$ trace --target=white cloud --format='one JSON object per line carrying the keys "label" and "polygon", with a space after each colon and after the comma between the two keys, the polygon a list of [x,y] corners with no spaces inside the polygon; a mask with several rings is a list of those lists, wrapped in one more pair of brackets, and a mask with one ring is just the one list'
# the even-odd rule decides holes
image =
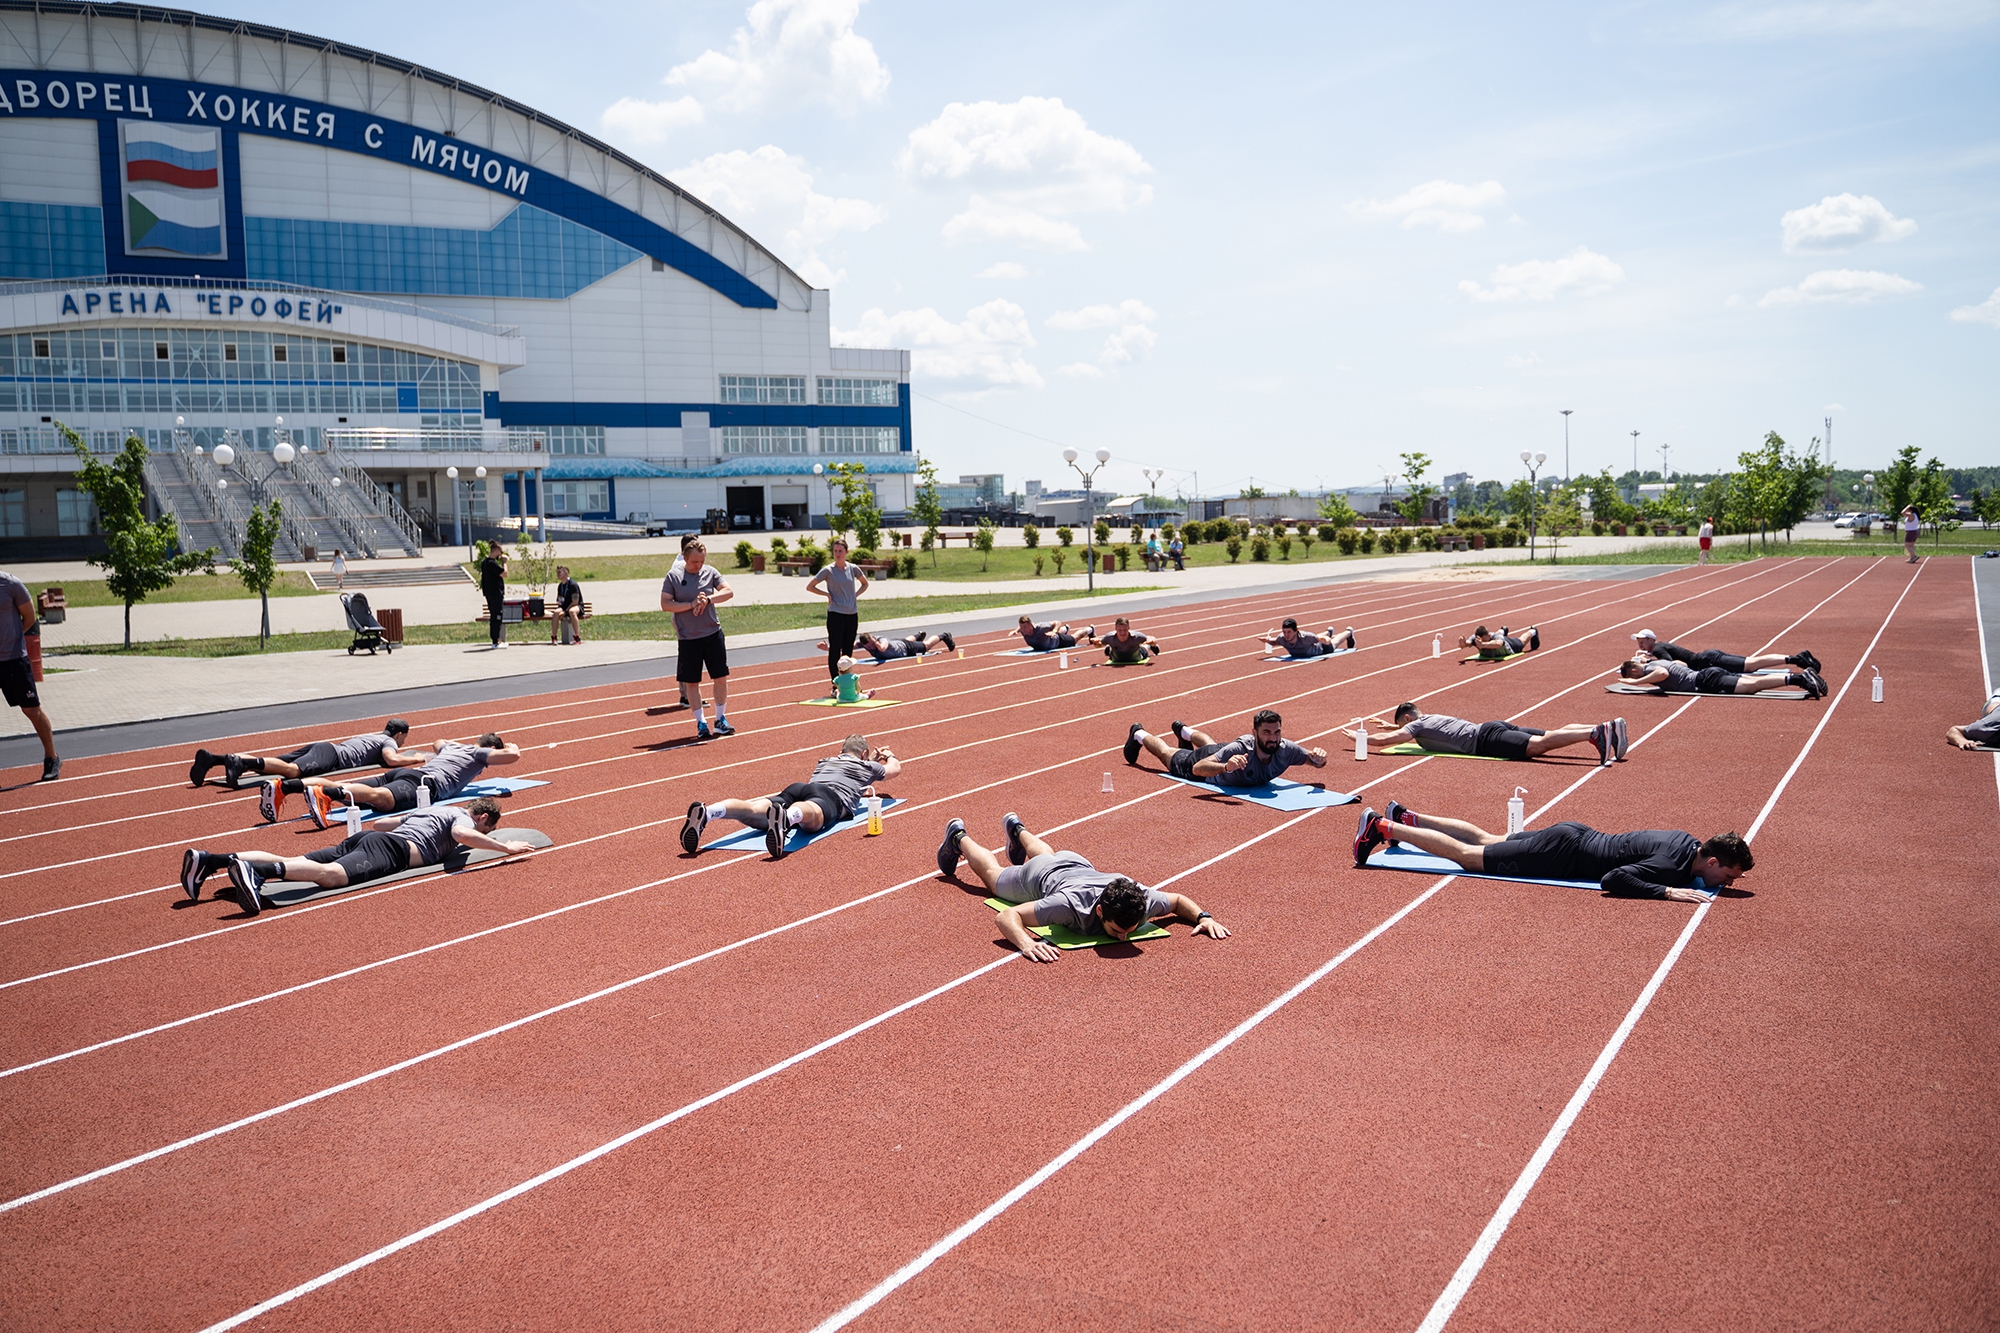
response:
{"label": "white cloud", "polygon": [[1950,319],[1957,322],[1984,323],[2000,329],[2000,288],[1996,288],[1993,294],[1985,301],[1979,304],[1956,308],[1950,312]]}
{"label": "white cloud", "polygon": [[1075,362],[1060,367],[1057,372],[1060,375],[1073,378],[1105,378],[1106,372],[1096,365],[1086,362]]}
{"label": "white cloud", "polygon": [[1809,303],[1833,303],[1865,304],[1881,299],[1907,295],[1921,290],[1921,284],[1894,274],[1872,271],[1842,269],[1818,271],[1794,286],[1774,289],[1759,300],[1758,305],[1764,307]]}
{"label": "white cloud", "polygon": [[701,104],[690,95],[670,101],[649,102],[628,97],[619,99],[601,114],[601,125],[610,134],[636,144],[649,144],[664,141],[676,130],[703,123],[704,113]]}
{"label": "white cloud", "polygon": [[757,0],[747,11],[747,25],[734,33],[728,52],[709,49],[693,60],[673,67],[663,81],[670,86],[709,85],[716,87],[715,102],[730,110],[747,111],[770,106],[828,105],[848,113],[861,102],[880,100],[890,83],[890,74],[869,41],[853,31],[862,0]]}
{"label": "white cloud", "polygon": [[1088,248],[1079,228],[1071,223],[1057,220],[1031,210],[975,194],[969,199],[967,209],[948,220],[941,230],[947,240],[983,240],[1024,245],[1060,252],[1078,252]]}
{"label": "white cloud", "polygon": [[1492,288],[1482,288],[1474,281],[1462,280],[1458,288],[1472,300],[1484,302],[1500,302],[1518,300],[1547,301],[1561,294],[1587,295],[1605,290],[1625,279],[1623,268],[1607,257],[1580,246],[1572,255],[1556,260],[1537,260],[1495,267],[1491,276]]}
{"label": "white cloud", "polygon": [[1993,0],[1804,0],[1794,4],[1730,4],[1712,10],[1700,27],[1707,35],[1740,40],[1787,40],[1816,35],[1856,35],[1899,30],[1951,31],[1978,26],[1992,20],[2000,10]]}
{"label": "white cloud", "polygon": [[1009,280],[1020,280],[1029,277],[1029,271],[1025,265],[1012,261],[998,261],[974,276],[984,279]]}
{"label": "white cloud", "polygon": [[1535,353],[1509,355],[1503,362],[1510,369],[1522,370],[1530,368],[1541,363],[1542,358]]}
{"label": "white cloud", "polygon": [[1359,200],[1347,205],[1350,211],[1360,215],[1399,218],[1403,229],[1429,227],[1441,232],[1466,232],[1485,226],[1484,210],[1500,207],[1504,203],[1505,193],[1499,182],[1490,180],[1476,185],[1466,185],[1444,180],[1435,180],[1417,186],[1390,200]]}
{"label": "white cloud", "polygon": [[1057,312],[1045,321],[1048,327],[1066,331],[1081,331],[1115,327],[1117,331],[1108,336],[1098,356],[1099,364],[1114,365],[1132,361],[1136,352],[1148,351],[1158,343],[1158,334],[1149,326],[1157,317],[1157,312],[1137,299],[1128,299],[1115,306],[1106,304],[1083,307],[1077,310]]}
{"label": "white cloud", "polygon": [[806,280],[818,287],[832,287],[844,278],[845,270],[833,270],[820,251],[841,233],[865,231],[885,218],[884,210],[866,200],[828,196],[812,189],[813,178],[803,158],[767,144],[753,152],[738,150],[712,155],[682,169],[674,178],[677,183],[759,237],[782,234],[788,260]]}
{"label": "white cloud", "polygon": [[1817,204],[1784,213],[1781,220],[1785,252],[1842,250],[1871,241],[1890,242],[1912,235],[1919,229],[1913,220],[1896,217],[1876,198],[1845,193],[1824,198]]}
{"label": "white cloud", "polygon": [[856,330],[833,330],[833,345],[871,347],[910,346],[914,372],[941,380],[963,382],[984,390],[1019,387],[1042,388],[1046,381],[1025,354],[1036,345],[1024,308],[1010,301],[999,298],[969,310],[964,321],[952,322],[930,307],[889,315],[877,307],[864,313]]}

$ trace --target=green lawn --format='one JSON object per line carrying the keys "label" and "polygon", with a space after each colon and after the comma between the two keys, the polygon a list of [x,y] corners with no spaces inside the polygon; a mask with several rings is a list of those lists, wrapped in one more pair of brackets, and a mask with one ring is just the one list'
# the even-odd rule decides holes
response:
{"label": "green lawn", "polygon": [[[243,585],[240,578],[226,568],[214,575],[198,574],[179,576],[170,588],[148,594],[145,604],[174,603],[215,600],[256,599],[257,594]],[[64,580],[60,583],[69,607],[122,606],[121,600],[109,594],[104,579]],[[271,597],[316,595],[305,573],[280,571],[270,593]]]}
{"label": "green lawn", "polygon": [[[986,593],[899,599],[879,604],[885,615],[866,617],[870,625],[919,628],[927,618],[974,610],[1015,605],[1023,601],[1019,594]],[[258,639],[253,635],[196,639],[165,639],[136,643],[128,650],[117,644],[91,645],[61,649],[62,656],[115,655],[218,657],[258,654]],[[744,634],[824,626],[825,612],[823,606],[783,603],[720,608],[725,633]],[[585,637],[609,640],[670,640],[672,616],[652,612],[594,617],[585,622]],[[488,630],[479,622],[409,626],[404,637],[409,644],[485,644]],[[347,630],[272,635],[267,652],[338,651],[353,642]],[[510,626],[510,636],[519,642],[536,641],[547,634],[547,625]],[[1157,585],[1123,586],[1098,589],[1097,597],[1163,590]],[[863,602],[864,614],[878,608]]]}

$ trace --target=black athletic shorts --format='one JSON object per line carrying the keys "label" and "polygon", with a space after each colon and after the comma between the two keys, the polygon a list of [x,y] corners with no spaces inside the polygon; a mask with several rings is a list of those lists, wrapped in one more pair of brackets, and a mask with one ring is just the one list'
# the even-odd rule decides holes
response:
{"label": "black athletic shorts", "polygon": [[1699,692],[1717,694],[1734,694],[1741,676],[1718,666],[1710,666],[1702,669],[1696,675],[1696,687]]}
{"label": "black athletic shorts", "polygon": [[319,776],[335,771],[340,767],[337,749],[331,742],[317,742],[277,757],[283,762],[296,765],[299,769],[301,778]]}
{"label": "black athletic shorts", "polygon": [[1502,720],[1482,723],[1478,730],[1473,751],[1475,755],[1523,762],[1529,759],[1528,744],[1534,737],[1544,734],[1540,729],[1518,727]]}
{"label": "black athletic shorts", "polygon": [[1122,649],[1112,641],[1103,641],[1105,654],[1110,662],[1124,664],[1133,664],[1148,660],[1149,656],[1148,645],[1144,643],[1134,643]]}
{"label": "black athletic shorts", "polygon": [[4,694],[6,704],[16,708],[40,707],[40,702],[28,657],[24,657],[0,663],[0,694]]}
{"label": "black athletic shorts", "polygon": [[1212,781],[1213,779],[1198,778],[1193,771],[1194,763],[1211,756],[1224,747],[1220,743],[1188,749],[1177,749],[1168,757],[1167,766],[1168,773],[1180,778],[1198,781]]}
{"label": "black athletic shorts", "polygon": [[1718,668],[1726,672],[1740,674],[1746,670],[1747,664],[1744,656],[1726,653],[1720,650],[1705,650],[1687,657],[1687,664],[1699,669]]}
{"label": "black athletic shorts", "polygon": [[1561,822],[1542,829],[1525,831],[1502,842],[1484,847],[1484,869],[1487,874],[1518,878],[1574,880],[1579,878],[1576,864],[1582,848],[1582,834],[1589,831],[1587,826],[1573,822]]}
{"label": "black athletic shorts", "polygon": [[343,784],[349,787],[371,787],[389,790],[394,798],[391,814],[416,808],[419,786],[431,786],[434,801],[439,797],[436,788],[419,776],[420,769],[406,768],[369,778],[356,780]]}
{"label": "black athletic shorts", "polygon": [[809,801],[818,805],[824,817],[823,828],[829,828],[854,814],[846,806],[839,792],[827,785],[809,782],[789,784],[778,796],[788,804],[797,804]]}
{"label": "black athletic shorts", "polygon": [[346,872],[350,886],[381,878],[410,868],[411,843],[391,832],[377,830],[361,832],[345,839],[338,846],[321,849],[307,854],[305,858],[316,862],[339,864]]}
{"label": "black athletic shorts", "polygon": [[713,634],[693,639],[679,639],[677,679],[682,684],[699,684],[705,666],[712,681],[726,678],[729,674],[723,633],[719,631]]}

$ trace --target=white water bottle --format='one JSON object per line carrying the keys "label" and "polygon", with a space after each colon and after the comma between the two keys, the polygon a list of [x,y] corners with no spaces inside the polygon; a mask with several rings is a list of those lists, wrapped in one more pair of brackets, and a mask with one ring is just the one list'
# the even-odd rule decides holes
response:
{"label": "white water bottle", "polygon": [[1884,697],[1884,690],[1883,681],[1878,667],[1870,667],[1875,673],[1871,683],[1871,701],[1877,703],[1883,702]]}
{"label": "white water bottle", "polygon": [[1431,656],[1435,659],[1441,657],[1442,653],[1441,635],[1434,635],[1431,651]]}
{"label": "white water bottle", "polygon": [[1509,799],[1507,807],[1507,833],[1510,838],[1522,833],[1525,827],[1525,806],[1523,798],[1526,790],[1524,787],[1515,787],[1513,796]]}
{"label": "white water bottle", "polygon": [[1067,650],[1062,650],[1059,655],[1059,669],[1067,669],[1069,665],[1069,655]]}
{"label": "white water bottle", "polygon": [[417,809],[427,809],[433,801],[431,791],[427,783],[420,781],[416,784],[417,788],[415,802]]}
{"label": "white water bottle", "polygon": [[360,807],[351,801],[344,812],[348,837],[356,836],[361,830],[362,817]]}
{"label": "white water bottle", "polygon": [[1365,726],[1357,727],[1355,734],[1355,742],[1354,757],[1356,761],[1365,761],[1368,757],[1368,745],[1367,732]]}

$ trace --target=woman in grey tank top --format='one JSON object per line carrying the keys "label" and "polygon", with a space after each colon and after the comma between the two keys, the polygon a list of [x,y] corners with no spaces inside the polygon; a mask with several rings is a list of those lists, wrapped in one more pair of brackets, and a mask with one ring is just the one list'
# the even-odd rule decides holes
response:
{"label": "woman in grey tank top", "polygon": [[830,545],[831,563],[821,569],[808,583],[806,592],[827,597],[827,663],[830,680],[839,677],[838,663],[842,657],[852,655],[858,631],[858,596],[867,591],[869,584],[866,572],[848,563],[848,546],[845,540],[837,538]]}

